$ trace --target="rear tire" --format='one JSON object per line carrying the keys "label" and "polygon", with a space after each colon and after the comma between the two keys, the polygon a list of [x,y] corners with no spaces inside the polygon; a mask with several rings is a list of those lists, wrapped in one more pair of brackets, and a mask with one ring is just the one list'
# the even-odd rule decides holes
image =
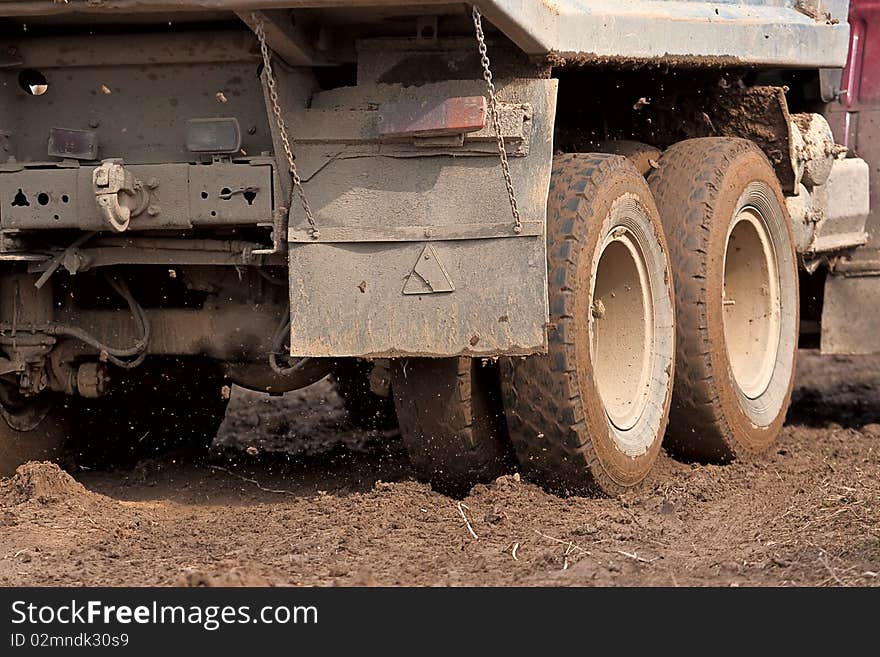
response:
{"label": "rear tire", "polygon": [[783,193],[771,165],[757,146],[747,140],[730,138],[701,138],[678,143],[665,152],[649,180],[661,214],[671,250],[677,313],[677,364],[672,407],[666,447],[675,454],[700,461],[723,462],[765,450],[777,438],[788,408],[793,384],[798,334],[799,304],[797,262]]}
{"label": "rear tire", "polygon": [[603,153],[618,155],[625,157],[633,164],[642,176],[647,177],[653,169],[661,155],[661,150],[656,147],[639,142],[628,140],[610,140],[598,142],[595,149]]}
{"label": "rear tire", "polygon": [[569,154],[555,157],[548,204],[547,235],[550,309],[549,354],[505,361],[502,366],[502,387],[512,441],[524,473],[547,487],[565,492],[598,492],[614,495],[644,480],[656,460],[666,426],[671,395],[674,360],[674,319],[672,286],[661,223],[647,184],[632,163],[620,156],[601,154]]}
{"label": "rear tire", "polygon": [[497,367],[491,363],[482,364],[479,359],[463,358],[409,358],[393,361],[391,386],[403,441],[418,478],[430,483],[443,492],[456,495],[465,493],[475,484],[491,481],[509,470],[511,457],[498,385]]}

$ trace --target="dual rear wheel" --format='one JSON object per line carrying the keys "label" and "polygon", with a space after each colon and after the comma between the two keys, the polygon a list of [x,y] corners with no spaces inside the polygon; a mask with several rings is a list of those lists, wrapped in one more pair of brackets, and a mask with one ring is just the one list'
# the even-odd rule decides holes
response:
{"label": "dual rear wheel", "polygon": [[406,381],[400,365],[392,379],[401,431],[420,477],[459,489],[505,472],[507,435],[523,473],[553,490],[615,494],[641,482],[649,473],[664,441],[670,451],[685,458],[718,463],[764,451],[779,433],[791,397],[797,340],[798,297],[796,259],[782,192],[771,165],[753,143],[741,139],[710,138],[685,141],[667,150],[646,180],[627,158],[605,154],[566,154],[555,159],[548,206],[547,235],[550,318],[548,354],[500,362],[500,389],[506,428],[498,420],[499,406],[484,403],[495,381],[472,376],[474,364],[466,359],[450,361],[409,360],[430,373]]}
{"label": "dual rear wheel", "polygon": [[[567,154],[555,159],[548,205],[547,236],[550,319],[548,354],[490,364],[471,359],[400,359],[390,366],[391,391],[403,439],[418,476],[453,494],[507,472],[515,459],[525,474],[555,490],[615,494],[644,480],[654,463],[666,434],[666,448],[687,458],[720,462],[762,451],[773,442],[782,425],[791,394],[797,339],[798,299],[796,261],[782,193],[770,163],[751,142],[735,139],[708,138],[681,142],[665,152],[647,180],[626,157],[603,154]],[[162,380],[135,393],[144,417],[129,404],[111,400],[50,409],[41,423],[24,426],[17,416],[0,428],[0,462],[5,474],[23,458],[54,458],[67,437],[87,431],[90,444],[118,452],[120,435],[134,433],[158,451],[173,442],[205,447],[218,427],[226,401],[219,376],[212,376],[211,385],[195,387]],[[389,400],[377,399],[367,410],[348,402],[349,413],[374,427],[394,415]],[[337,368],[335,375],[344,397],[362,398],[364,372]],[[180,390],[199,390],[200,399],[180,401]],[[192,423],[192,408],[205,415]],[[161,430],[151,431],[162,417]]]}

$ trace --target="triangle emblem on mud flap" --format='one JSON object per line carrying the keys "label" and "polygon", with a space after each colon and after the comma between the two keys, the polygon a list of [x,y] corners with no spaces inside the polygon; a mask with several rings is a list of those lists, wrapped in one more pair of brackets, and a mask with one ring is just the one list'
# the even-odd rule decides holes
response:
{"label": "triangle emblem on mud flap", "polygon": [[403,289],[403,294],[410,295],[438,293],[455,291],[455,287],[449,276],[438,257],[435,250],[431,244],[427,242],[411,272],[408,277]]}

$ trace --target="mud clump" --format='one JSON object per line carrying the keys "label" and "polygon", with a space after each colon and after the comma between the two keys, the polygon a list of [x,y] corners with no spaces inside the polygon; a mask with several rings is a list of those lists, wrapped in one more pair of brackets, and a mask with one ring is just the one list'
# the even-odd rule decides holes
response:
{"label": "mud clump", "polygon": [[32,501],[42,504],[50,504],[63,500],[86,497],[91,495],[85,488],[70,475],[55,464],[47,462],[29,462],[18,467],[14,476],[0,482],[0,508],[13,506]]}

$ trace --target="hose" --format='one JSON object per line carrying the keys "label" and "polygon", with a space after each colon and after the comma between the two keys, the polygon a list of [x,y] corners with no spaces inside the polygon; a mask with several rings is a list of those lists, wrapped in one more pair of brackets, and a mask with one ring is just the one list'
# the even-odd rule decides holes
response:
{"label": "hose", "polygon": [[[134,319],[137,328],[141,336],[131,347],[123,348],[117,348],[106,344],[82,329],[75,327],[63,325],[50,326],[49,333],[74,338],[98,350],[107,361],[123,369],[134,369],[144,362],[151,337],[151,329],[149,321],[143,309],[134,298],[125,282],[105,275],[109,284],[127,303]],[[133,356],[137,356],[132,360],[122,360]]]}
{"label": "hose", "polygon": [[284,366],[279,363],[278,359],[279,353],[288,353],[290,349],[285,349],[285,338],[289,335],[291,324],[288,312],[281,322],[272,339],[272,349],[269,354],[269,363],[272,370],[276,373],[282,376],[288,376],[298,372],[311,360],[309,357],[300,358],[293,366]]}

